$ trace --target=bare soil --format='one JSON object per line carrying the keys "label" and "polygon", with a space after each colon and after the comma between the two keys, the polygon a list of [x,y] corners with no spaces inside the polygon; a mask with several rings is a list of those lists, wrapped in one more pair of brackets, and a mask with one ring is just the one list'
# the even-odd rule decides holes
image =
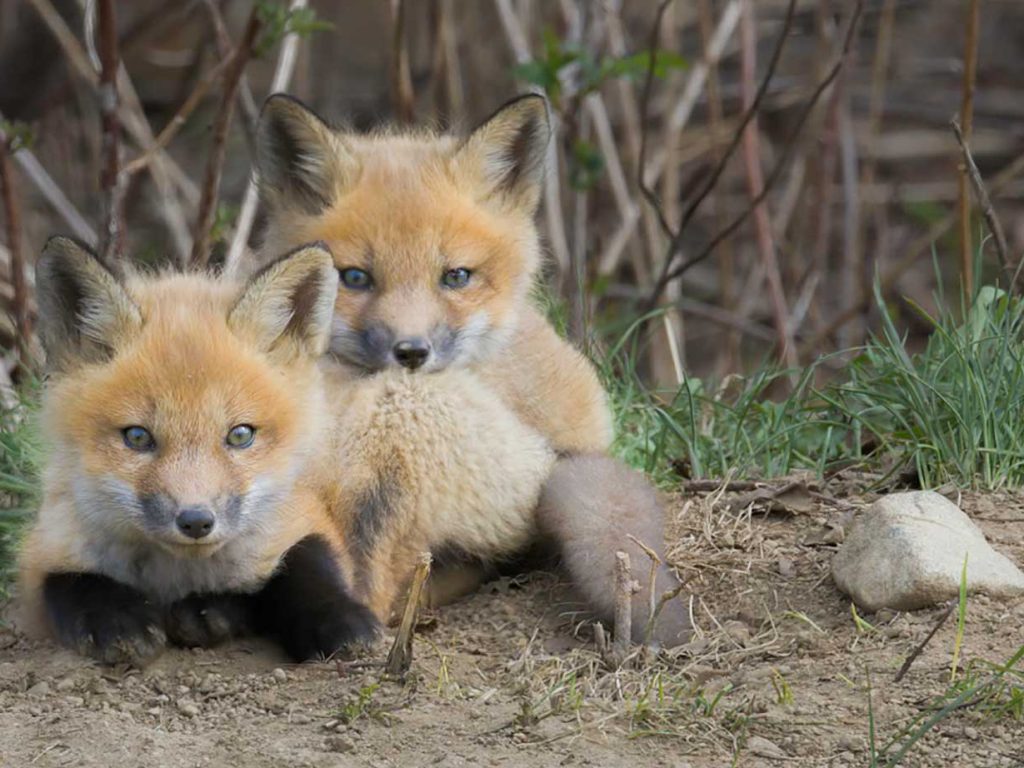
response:
{"label": "bare soil", "polygon": [[[106,669],[46,643],[31,642],[11,630],[0,630],[0,766],[11,766],[310,766],[690,766],[869,766],[869,699],[879,744],[884,744],[947,690],[957,627],[955,611],[929,642],[901,681],[893,682],[898,670],[947,610],[945,606],[920,612],[865,615],[861,626],[829,578],[829,561],[844,520],[872,499],[831,487],[797,485],[775,501],[765,493],[697,494],[674,503],[672,560],[695,594],[690,606],[699,634],[689,646],[613,671],[601,666],[586,626],[577,626],[569,594],[551,573],[493,582],[474,596],[433,613],[417,635],[413,668],[406,683],[382,681],[378,664],[388,652],[386,638],[355,662],[286,665],[273,650],[253,641],[213,650],[169,652],[144,671]],[[1023,693],[1019,687],[969,701],[918,742],[903,766],[1024,766]],[[960,663],[974,681],[990,673],[986,663],[1005,663],[1024,642],[1024,600],[997,602],[980,595],[970,597]],[[998,549],[1024,564],[1024,500],[1015,496],[966,494],[961,502]]]}

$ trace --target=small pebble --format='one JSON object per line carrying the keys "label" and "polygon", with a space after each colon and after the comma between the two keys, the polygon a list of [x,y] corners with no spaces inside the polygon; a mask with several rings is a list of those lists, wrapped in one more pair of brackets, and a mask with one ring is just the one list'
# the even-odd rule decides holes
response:
{"label": "small pebble", "polygon": [[180,699],[175,703],[179,712],[187,717],[192,718],[198,716],[200,713],[199,707],[194,703],[186,699]]}
{"label": "small pebble", "polygon": [[275,668],[271,673],[273,677],[277,682],[282,683],[287,681],[288,677],[286,672],[281,668]]}
{"label": "small pebble", "polygon": [[328,751],[346,753],[354,751],[356,747],[355,742],[347,736],[336,735],[325,738],[325,746]]}

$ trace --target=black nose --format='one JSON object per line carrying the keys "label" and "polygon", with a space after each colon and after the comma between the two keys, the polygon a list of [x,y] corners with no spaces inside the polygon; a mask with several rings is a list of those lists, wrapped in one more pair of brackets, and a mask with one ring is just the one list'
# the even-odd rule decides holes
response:
{"label": "black nose", "polygon": [[431,352],[431,347],[425,339],[419,338],[403,339],[393,346],[393,354],[397,362],[407,369],[414,370],[422,366],[427,360]]}
{"label": "black nose", "polygon": [[201,539],[210,534],[214,527],[215,518],[212,512],[205,508],[198,507],[184,509],[177,515],[176,522],[177,527],[184,535],[194,539]]}

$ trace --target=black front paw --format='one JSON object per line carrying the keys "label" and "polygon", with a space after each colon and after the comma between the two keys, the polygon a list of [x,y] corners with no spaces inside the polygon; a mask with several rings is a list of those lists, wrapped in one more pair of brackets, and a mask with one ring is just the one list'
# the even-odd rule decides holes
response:
{"label": "black front paw", "polygon": [[248,634],[251,630],[251,596],[232,593],[216,593],[212,594],[191,594],[167,607],[165,624],[167,636],[170,642],[180,647],[212,647],[233,638]]}
{"label": "black front paw", "polygon": [[358,643],[367,642],[375,636],[378,626],[375,617],[365,606],[351,597],[336,559],[336,555],[326,540],[319,536],[310,536],[294,545],[285,555],[278,570],[256,596],[254,612],[260,632],[277,641],[295,661],[329,657]]}
{"label": "black front paw", "polygon": [[292,623],[279,625],[272,634],[276,635],[281,645],[291,658],[298,662],[316,659],[325,659],[346,651],[360,644],[368,644],[376,637],[379,627],[375,617],[367,608],[343,595],[331,601],[308,607],[307,611],[296,614]]}
{"label": "black front paw", "polygon": [[48,576],[44,582],[43,593],[49,619],[59,642],[105,664],[127,664],[143,666],[158,655],[167,645],[160,608],[140,591],[102,575],[90,573],[56,573]]}

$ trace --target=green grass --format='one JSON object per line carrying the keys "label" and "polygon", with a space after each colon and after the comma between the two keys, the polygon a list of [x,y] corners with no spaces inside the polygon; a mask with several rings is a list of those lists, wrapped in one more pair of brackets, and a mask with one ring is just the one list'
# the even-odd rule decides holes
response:
{"label": "green grass", "polygon": [[[601,359],[600,366],[611,395],[618,427],[615,451],[628,462],[647,471],[664,484],[677,483],[679,473],[696,478],[777,477],[799,469],[822,473],[836,463],[863,462],[866,466],[914,470],[924,488],[951,482],[963,487],[990,489],[1024,487],[1024,370],[1024,303],[993,287],[983,287],[969,312],[942,311],[937,318],[912,305],[934,328],[923,351],[911,354],[889,307],[876,297],[882,320],[881,332],[861,348],[826,357],[799,371],[766,369],[747,377],[732,376],[717,385],[689,378],[674,392],[656,392],[646,388],[637,372],[640,322],[628,329]],[[823,362],[843,361],[841,377],[821,387],[815,381]]]}
{"label": "green grass", "polygon": [[16,547],[25,524],[37,508],[39,497],[39,473],[41,455],[36,422],[37,410],[35,405],[37,401],[36,387],[31,387],[15,408],[0,408],[0,600],[6,598],[13,574]]}

